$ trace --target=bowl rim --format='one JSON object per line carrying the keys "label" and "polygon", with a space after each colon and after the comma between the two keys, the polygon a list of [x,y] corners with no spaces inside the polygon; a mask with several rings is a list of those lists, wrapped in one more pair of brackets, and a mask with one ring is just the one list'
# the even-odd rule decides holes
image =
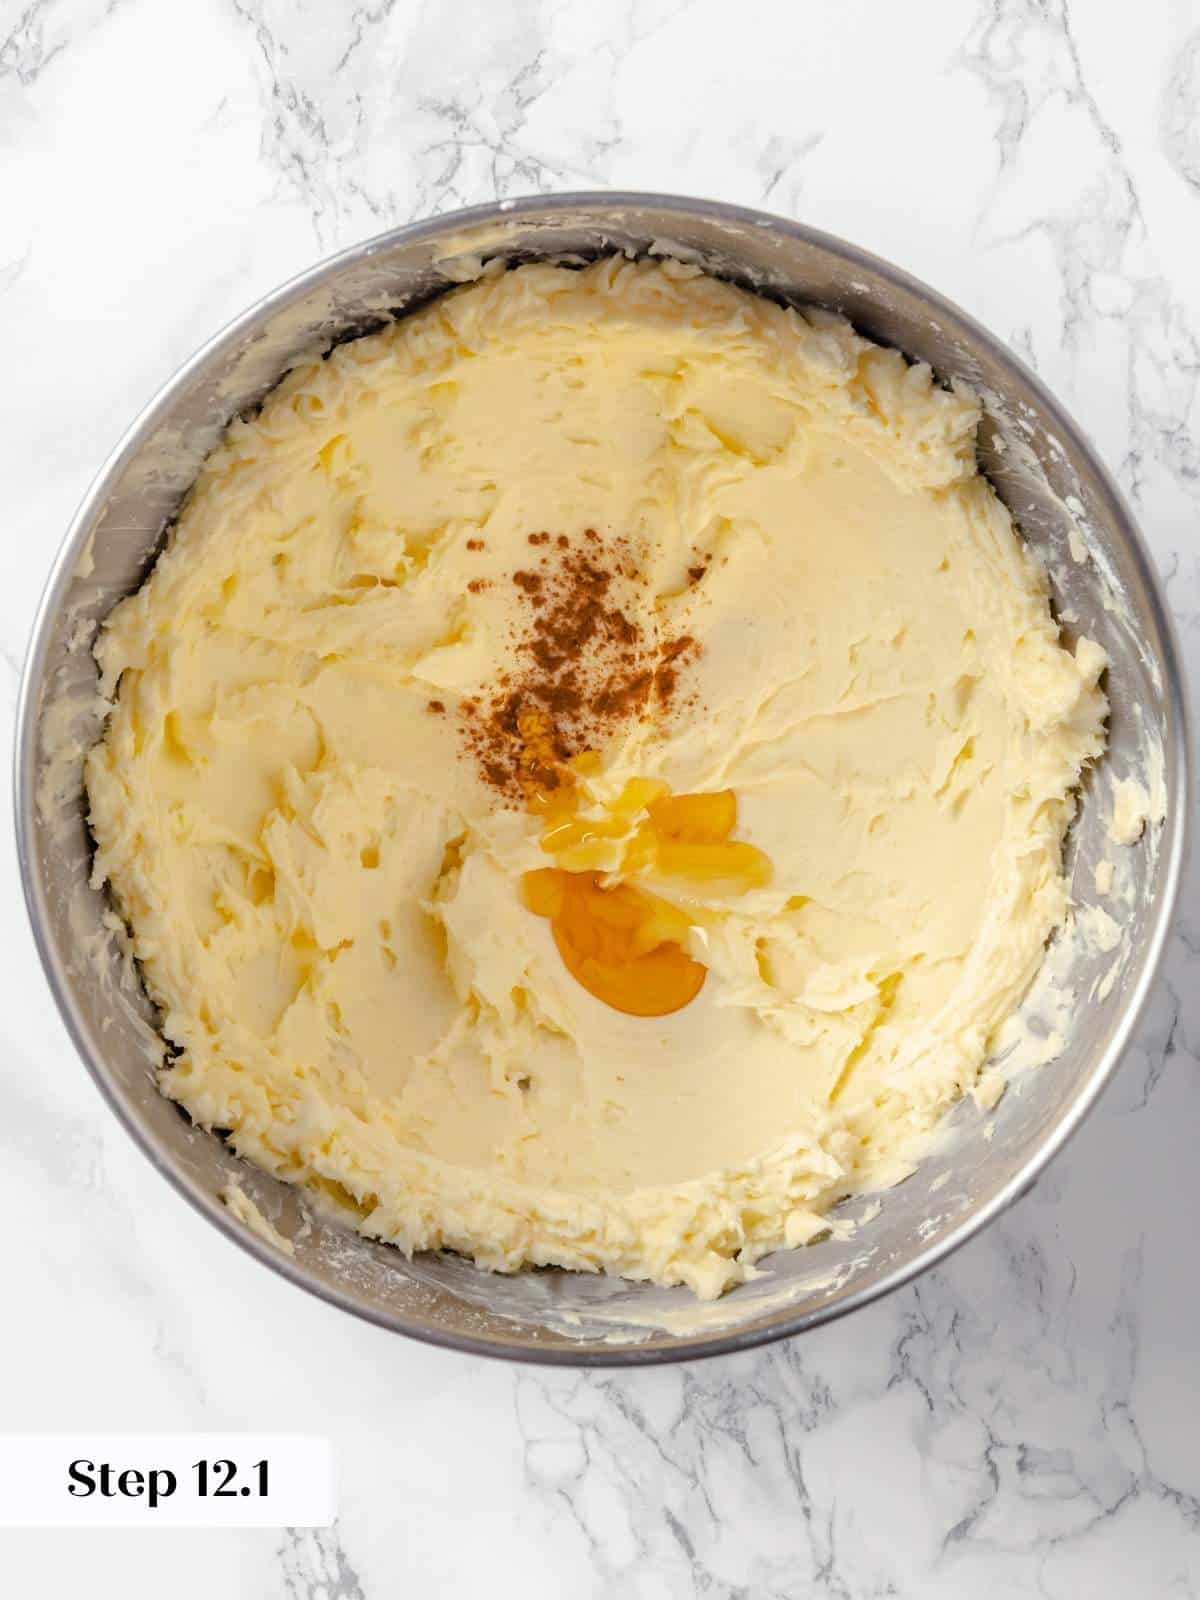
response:
{"label": "bowl rim", "polygon": [[[532,195],[471,206],[382,231],[321,259],[266,293],[208,338],[156,392],[126,428],[92,479],[62,539],[34,614],[18,695],[14,734],[14,814],[19,871],[34,941],[47,982],[72,1044],[105,1101],[145,1157],[198,1212],[249,1255],[297,1287],[375,1326],[451,1351],[537,1365],[594,1368],[652,1366],[737,1353],[811,1330],[887,1296],[946,1259],[1024,1195],[1082,1124],[1117,1068],[1152,991],[1171,928],[1187,853],[1193,779],[1190,694],[1178,633],[1156,568],[1122,491],[1084,432],[1022,358],[954,302],[887,260],[821,229],[753,208],[695,197],[623,190],[586,190]],[[1142,967],[1106,1044],[1081,1090],[1024,1165],[991,1199],[905,1262],[833,1305],[790,1314],[785,1309],[764,1323],[675,1338],[674,1343],[552,1345],[476,1336],[417,1322],[363,1303],[308,1271],[241,1224],[211,1191],[167,1160],[158,1144],[132,1117],[74,998],[47,930],[46,893],[35,859],[36,781],[43,675],[53,627],[87,538],[113,484],[206,363],[263,321],[350,266],[396,247],[486,224],[531,221],[564,210],[619,209],[623,207],[774,230],[871,272],[959,323],[972,339],[1031,389],[1065,443],[1088,462],[1127,543],[1164,646],[1162,666],[1167,715],[1163,735],[1167,769],[1176,773],[1161,854],[1162,894],[1144,939]]]}

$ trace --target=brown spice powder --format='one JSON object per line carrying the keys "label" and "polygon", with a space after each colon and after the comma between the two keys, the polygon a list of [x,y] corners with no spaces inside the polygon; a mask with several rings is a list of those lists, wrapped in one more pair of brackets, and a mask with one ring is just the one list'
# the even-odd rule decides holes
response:
{"label": "brown spice powder", "polygon": [[633,547],[625,538],[605,539],[589,528],[577,544],[566,535],[534,532],[527,543],[539,552],[535,565],[516,570],[510,578],[522,604],[511,642],[513,666],[499,677],[494,689],[464,701],[459,709],[463,741],[486,782],[512,803],[526,805],[536,794],[554,791],[564,779],[563,764],[585,750],[601,748],[628,721],[649,714],[665,718],[681,704],[681,667],[699,651],[691,635],[667,637],[638,613],[638,587],[644,584]]}

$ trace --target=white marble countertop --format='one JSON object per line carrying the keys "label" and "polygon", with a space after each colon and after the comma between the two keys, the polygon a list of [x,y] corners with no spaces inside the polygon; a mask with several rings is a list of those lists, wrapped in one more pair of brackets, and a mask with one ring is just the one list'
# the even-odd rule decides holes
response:
{"label": "white marble countertop", "polygon": [[[177,1600],[388,1600],[394,1596],[846,1597],[1179,1596],[1200,1594],[1200,1392],[1196,1372],[1200,996],[1194,887],[1140,1036],[1101,1108],[1027,1199],[939,1271],[846,1322],[753,1355],[629,1376],[517,1370],[410,1345],[305,1297],[228,1245],[157,1177],[102,1104],[66,1039],[33,956],[7,819],[0,831],[4,944],[0,1068],[0,1206],[6,1221],[6,1313],[0,1326],[0,1429],[306,1428],[332,1436],[341,1461],[341,1517],[329,1532],[22,1532],[0,1535],[2,1586],[10,1595],[170,1594]],[[1194,674],[1200,659],[1197,520],[1200,502],[1200,7],[1192,0],[1148,0],[1129,8],[1062,0],[808,1],[594,0],[0,0],[0,323],[9,402],[0,436],[6,513],[0,621],[5,726],[10,730],[20,658],[45,572],[75,503],[124,424],[193,347],[258,295],[320,255],[391,224],[494,197],[573,187],[656,188],[761,205],[841,234],[905,266],[968,308],[1028,358],[1089,430],[1133,501],[1167,584]]]}

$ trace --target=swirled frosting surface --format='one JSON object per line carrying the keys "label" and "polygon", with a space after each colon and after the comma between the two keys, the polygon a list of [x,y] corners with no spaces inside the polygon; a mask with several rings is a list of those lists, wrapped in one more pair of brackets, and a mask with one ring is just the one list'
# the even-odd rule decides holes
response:
{"label": "swirled frosting surface", "polygon": [[[902,1176],[949,1105],[977,1085],[994,1032],[1020,1002],[1067,903],[1060,856],[1081,768],[1103,748],[1102,651],[1061,642],[1042,575],[974,461],[978,403],[824,313],[788,311],[678,264],[608,258],[582,270],[539,264],[487,276],[387,328],[298,367],[209,457],[154,572],[111,616],[97,650],[113,713],[86,766],[98,881],[110,882],[174,1051],[161,1088],[262,1167],[345,1199],[360,1229],[411,1251],[449,1246],[501,1271],[545,1262],[722,1292],[770,1248],[810,1240],[840,1197]],[[622,1013],[580,983],[521,884],[548,863],[538,784],[579,752],[575,813],[610,823],[622,794],[734,795],[737,836],[771,864],[753,883],[669,872],[625,846],[647,813],[627,810],[628,833],[601,828],[597,891],[624,884],[682,913],[680,945],[706,975],[691,999],[665,1016]]]}

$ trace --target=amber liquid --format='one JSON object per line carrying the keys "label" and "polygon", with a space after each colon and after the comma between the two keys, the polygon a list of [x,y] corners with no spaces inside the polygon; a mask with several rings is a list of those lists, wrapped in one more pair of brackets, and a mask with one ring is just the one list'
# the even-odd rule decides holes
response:
{"label": "amber liquid", "polygon": [[[638,1016],[663,1016],[679,1010],[697,996],[705,981],[708,969],[687,952],[692,920],[678,905],[623,878],[607,887],[603,881],[608,874],[640,874],[688,885],[719,886],[723,892],[741,892],[769,882],[772,866],[762,850],[732,837],[738,819],[734,791],[675,795],[657,780],[632,779],[601,817],[579,815],[577,786],[569,782],[537,804],[547,823],[541,845],[557,864],[525,873],[521,893],[528,910],[550,919],[555,944],[568,970],[592,995],[620,1012]],[[622,841],[618,862],[614,867],[614,843]]]}

